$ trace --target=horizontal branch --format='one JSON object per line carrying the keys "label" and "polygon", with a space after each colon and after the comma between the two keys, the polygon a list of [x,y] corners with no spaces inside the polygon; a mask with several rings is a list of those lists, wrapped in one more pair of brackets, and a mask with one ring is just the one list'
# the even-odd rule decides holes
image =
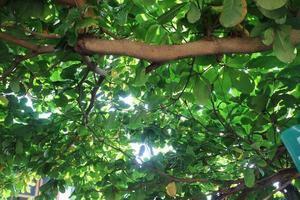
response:
{"label": "horizontal branch", "polygon": [[17,45],[31,50],[36,53],[39,54],[54,52],[55,50],[54,46],[51,45],[47,46],[42,46],[31,43],[25,40],[21,39],[9,34],[4,32],[0,32],[0,39],[2,39]]}
{"label": "horizontal branch", "polygon": [[[103,55],[120,55],[133,57],[159,63],[183,58],[207,55],[211,55],[227,53],[248,53],[264,51],[271,49],[271,46],[267,46],[262,43],[260,38],[227,38],[207,40],[202,40],[176,45],[155,45],[147,44],[142,42],[126,40],[105,40],[94,38],[83,38],[78,41],[77,50],[92,54],[95,53]],[[300,30],[293,30],[292,33],[291,39],[294,44],[300,43]]]}
{"label": "horizontal branch", "polygon": [[247,187],[242,179],[237,182],[239,182],[237,186],[235,187],[225,188],[220,190],[219,193],[220,194],[219,199],[224,199],[229,196],[236,193],[241,192],[245,190],[248,193],[252,191],[270,186],[274,183],[277,182],[286,182],[294,178],[295,177],[299,176],[299,174],[295,168],[286,168],[288,169],[283,169],[272,175],[263,179],[259,180],[255,183],[254,187],[250,188]]}
{"label": "horizontal branch", "polygon": [[[183,58],[229,53],[249,53],[265,51],[271,49],[271,46],[267,46],[262,43],[260,38],[226,38],[207,40],[200,40],[198,41],[175,45],[155,45],[129,40],[106,40],[94,38],[80,38],[75,49],[78,53],[108,55],[113,55],[128,56],[140,59],[148,60],[148,61],[160,64],[166,62]],[[0,38],[39,53],[47,53],[55,51],[54,46],[42,46],[36,45],[3,32],[0,32]],[[300,44],[300,30],[293,30],[292,32],[291,39],[293,44]],[[148,69],[156,68],[158,66],[152,66]]]}

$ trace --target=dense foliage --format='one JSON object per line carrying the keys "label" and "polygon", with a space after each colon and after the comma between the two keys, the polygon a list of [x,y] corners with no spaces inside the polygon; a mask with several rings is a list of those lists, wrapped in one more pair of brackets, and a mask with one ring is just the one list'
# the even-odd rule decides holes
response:
{"label": "dense foliage", "polygon": [[[136,200],[153,199],[202,199],[298,199],[300,183],[294,165],[280,139],[280,132],[300,122],[300,56],[297,52],[297,42],[292,42],[294,30],[300,29],[300,0],[180,0],[91,0],[84,3],[74,0],[0,0],[0,72],[1,76],[0,95],[0,191],[3,199],[25,191],[34,178],[47,177],[51,180],[42,187],[41,199],[49,199],[69,186],[75,188],[72,198],[77,199]],[[256,37],[272,50],[250,53],[242,51],[223,55],[222,51],[212,54],[162,62],[153,62],[149,59],[138,59],[122,52],[103,55],[82,51],[77,42],[82,38],[89,38],[111,40],[125,39],[144,42],[150,44],[179,44],[200,40],[212,41],[216,38],[240,38],[247,43],[249,37]],[[54,47],[54,51],[41,52],[38,47]],[[278,190],[272,185],[279,181]]]}

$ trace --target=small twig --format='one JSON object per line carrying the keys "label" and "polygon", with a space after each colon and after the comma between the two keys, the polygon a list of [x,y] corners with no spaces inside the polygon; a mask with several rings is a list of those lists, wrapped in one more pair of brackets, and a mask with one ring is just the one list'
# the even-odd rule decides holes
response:
{"label": "small twig", "polygon": [[154,70],[158,68],[165,63],[158,62],[154,62],[152,63],[148,66],[146,68],[145,73],[149,73]]}
{"label": "small twig", "polygon": [[99,68],[96,63],[92,62],[90,58],[88,57],[90,56],[82,56],[84,62],[88,67],[90,70],[101,76],[107,76],[107,72],[104,70]]}
{"label": "small twig", "polygon": [[262,200],[267,200],[273,197],[273,195],[277,192],[282,190],[288,186],[293,180],[294,179],[300,176],[299,175],[299,174],[294,176],[284,184],[280,186],[280,187],[273,191],[266,197]]}
{"label": "small twig", "polygon": [[84,121],[85,125],[88,123],[88,119],[89,115],[93,108],[96,100],[97,93],[100,87],[101,83],[105,80],[105,76],[100,76],[97,81],[95,86],[94,87],[91,92],[91,96],[89,105],[86,110],[85,113],[84,117]]}
{"label": "small twig", "polygon": [[17,23],[7,23],[5,24],[5,23],[0,25],[1,28],[6,28],[4,29],[13,28],[18,29],[25,32],[25,33],[29,33],[31,35],[39,38],[50,39],[60,39],[61,37],[60,35],[52,33],[42,33],[30,30],[29,28],[22,25],[17,25]]}
{"label": "small twig", "polygon": [[38,53],[32,52],[28,54],[26,54],[26,55],[15,58],[15,59],[9,68],[4,71],[0,78],[0,81],[5,80],[9,75],[15,71],[18,65],[22,62],[26,60],[34,57],[38,55]]}

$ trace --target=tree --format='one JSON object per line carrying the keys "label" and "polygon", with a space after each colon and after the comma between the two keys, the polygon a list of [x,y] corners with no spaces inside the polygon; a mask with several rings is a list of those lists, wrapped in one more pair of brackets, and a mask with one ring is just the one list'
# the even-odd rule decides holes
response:
{"label": "tree", "polygon": [[[280,139],[280,132],[300,122],[300,57],[297,53],[297,46],[300,42],[300,0],[178,0],[89,0],[1,0],[0,65],[1,80],[0,91],[0,188],[3,198],[22,192],[33,178],[46,177],[51,180],[42,187],[41,199],[50,199],[68,186],[74,187],[73,198],[80,199],[190,199],[288,199],[299,197],[299,174]],[[276,181],[280,186],[276,189],[273,185]]]}

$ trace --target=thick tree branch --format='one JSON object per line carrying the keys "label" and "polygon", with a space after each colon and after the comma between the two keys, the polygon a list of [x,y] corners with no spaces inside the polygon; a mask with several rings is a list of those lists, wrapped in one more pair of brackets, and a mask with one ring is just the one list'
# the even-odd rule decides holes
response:
{"label": "thick tree branch", "polygon": [[[78,42],[77,50],[82,52],[91,54],[95,53],[103,55],[123,55],[160,63],[161,62],[165,62],[182,58],[199,56],[208,55],[212,55],[226,53],[248,53],[264,51],[268,50],[272,48],[271,46],[267,46],[262,43],[260,38],[227,38],[208,40],[202,40],[176,45],[152,45],[141,42],[126,40],[105,40],[94,38],[81,38]],[[291,39],[294,44],[300,43],[300,30],[293,30],[292,33]]]}
{"label": "thick tree branch", "polygon": [[[248,53],[264,51],[271,49],[271,46],[267,46],[262,43],[260,38],[226,38],[210,40],[202,40],[176,45],[153,45],[135,41],[125,40],[105,40],[94,38],[83,38],[78,41],[77,47],[74,49],[80,53],[90,54],[111,55],[131,56],[130,57],[147,60],[156,63],[163,63],[169,61],[183,58],[226,53]],[[36,45],[24,40],[17,38],[6,33],[0,32],[0,39],[2,39],[32,50],[39,53],[47,53],[55,51],[54,46],[42,46]],[[300,30],[293,30],[292,33],[291,39],[294,44],[300,44]]]}

